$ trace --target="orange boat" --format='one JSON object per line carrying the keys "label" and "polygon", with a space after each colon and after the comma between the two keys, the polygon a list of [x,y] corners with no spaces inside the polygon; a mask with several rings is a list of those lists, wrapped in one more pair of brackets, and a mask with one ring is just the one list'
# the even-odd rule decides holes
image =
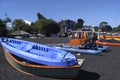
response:
{"label": "orange boat", "polygon": [[80,39],[74,39],[70,40],[70,44],[82,44],[86,42],[86,41],[90,39],[85,38],[82,38]]}
{"label": "orange boat", "polygon": [[[70,40],[70,42],[69,43],[73,45],[76,44],[82,44],[91,39],[89,38],[88,33],[89,32],[82,31],[83,32],[78,32],[80,33],[78,37],[74,39]],[[91,32],[91,34],[92,34],[92,33]]]}
{"label": "orange boat", "polygon": [[[96,41],[96,44],[98,44],[110,46],[120,46],[120,36],[108,36],[100,35],[99,38],[100,39]],[[101,41],[102,39],[106,41]]]}
{"label": "orange boat", "polygon": [[101,42],[98,40],[97,39],[96,44],[98,44],[110,46],[120,46],[120,43],[116,43],[106,42]]}
{"label": "orange boat", "polygon": [[120,36],[106,36],[101,35],[99,36],[100,40],[102,38],[120,38]]}

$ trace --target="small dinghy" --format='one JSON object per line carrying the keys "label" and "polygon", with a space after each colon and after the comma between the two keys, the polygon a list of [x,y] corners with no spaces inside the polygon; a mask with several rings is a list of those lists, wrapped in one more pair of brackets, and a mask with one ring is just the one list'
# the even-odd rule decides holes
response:
{"label": "small dinghy", "polygon": [[32,42],[21,40],[10,38],[1,38],[1,43],[3,48],[4,48],[9,52],[14,55],[27,60],[30,61],[41,64],[52,66],[72,66],[78,64],[78,62],[75,56],[69,52],[58,49],[44,45]]}

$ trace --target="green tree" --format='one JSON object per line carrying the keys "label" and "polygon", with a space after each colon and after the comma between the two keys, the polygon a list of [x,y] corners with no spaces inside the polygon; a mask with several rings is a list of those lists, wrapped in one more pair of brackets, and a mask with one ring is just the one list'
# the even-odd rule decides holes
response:
{"label": "green tree", "polygon": [[105,30],[107,32],[111,32],[112,31],[112,27],[110,25],[106,25]]}
{"label": "green tree", "polygon": [[11,20],[9,17],[6,17],[6,18],[2,20],[1,18],[0,21],[0,36],[7,36],[8,30],[7,32],[6,25],[7,23],[12,21]]}
{"label": "green tree", "polygon": [[58,24],[58,23],[51,19],[41,19],[37,20],[37,21],[33,23],[32,27],[34,31],[34,32],[39,33],[45,34],[48,38],[49,36],[50,38],[51,34],[55,34],[59,32],[60,32],[60,28]]}
{"label": "green tree", "polygon": [[11,22],[11,19],[9,17],[6,17],[6,19],[2,21],[6,24],[8,24],[6,23]]}
{"label": "green tree", "polygon": [[46,19],[43,15],[38,12],[37,15],[38,19]]}
{"label": "green tree", "polygon": [[[118,27],[114,27],[112,30],[113,32],[120,32],[120,29],[119,29],[119,31],[118,31],[118,29],[117,29]],[[120,26],[120,25],[119,25]],[[119,28],[120,28],[120,27]]]}
{"label": "green tree", "polygon": [[44,30],[45,35],[49,37],[52,35],[50,34],[58,34],[56,33],[60,32],[60,28],[58,24],[59,23],[57,23],[51,19],[45,21],[47,22],[43,24],[45,25],[41,28],[42,30],[43,32]]}
{"label": "green tree", "polygon": [[[0,37],[5,36],[6,36],[6,25],[5,24],[2,20],[1,18],[0,20]],[[5,33],[5,34],[4,35],[4,33]]]}
{"label": "green tree", "polygon": [[78,19],[77,22],[76,29],[79,28],[83,28],[84,20],[82,19]]}
{"label": "green tree", "polygon": [[100,22],[99,27],[101,31],[105,31],[105,28],[108,24],[108,22],[102,21],[104,22]]}
{"label": "green tree", "polygon": [[31,24],[32,30],[33,28],[33,33],[40,33],[42,24],[40,20],[37,20],[37,21]]}
{"label": "green tree", "polygon": [[12,23],[12,25],[13,31],[22,30],[27,32],[31,32],[31,28],[32,29],[29,24],[25,23],[25,21],[21,19],[15,19]]}
{"label": "green tree", "polygon": [[116,26],[116,31],[119,32],[120,32],[120,26],[119,24],[117,28]]}
{"label": "green tree", "polygon": [[107,32],[112,31],[112,27],[107,23],[109,22],[104,22],[106,21],[102,22],[99,24],[99,29],[100,27],[101,31],[103,31]]}

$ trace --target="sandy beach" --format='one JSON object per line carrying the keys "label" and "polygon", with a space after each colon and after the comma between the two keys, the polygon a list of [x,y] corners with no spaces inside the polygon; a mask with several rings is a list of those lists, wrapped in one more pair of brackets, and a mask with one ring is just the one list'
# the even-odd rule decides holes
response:
{"label": "sandy beach", "polygon": [[[120,69],[119,71],[120,65],[120,47],[111,46],[110,48],[98,55],[92,55],[82,54],[79,56],[76,57],[81,58],[85,58],[85,62],[81,68],[81,69],[78,74],[76,79],[57,79],[45,77],[37,76],[33,76],[27,75],[18,71],[9,65],[9,64],[5,59],[3,51],[1,45],[0,46],[0,80],[120,80]],[[34,39],[23,39],[26,40],[31,41],[43,44],[58,43],[68,43],[69,41],[69,39],[67,38],[38,38]]]}

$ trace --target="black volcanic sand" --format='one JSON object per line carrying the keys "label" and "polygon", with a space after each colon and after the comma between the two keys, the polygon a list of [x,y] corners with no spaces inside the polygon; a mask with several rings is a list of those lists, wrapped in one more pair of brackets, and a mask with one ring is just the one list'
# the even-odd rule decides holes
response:
{"label": "black volcanic sand", "polygon": [[[5,59],[2,48],[0,45],[0,80],[120,80],[120,47],[111,47],[105,51],[98,55],[89,55],[83,54],[80,56],[76,56],[79,58],[84,58],[86,59],[85,62],[81,68],[81,69],[78,74],[76,79],[57,79],[45,77],[37,76],[33,76],[27,75],[18,71],[9,65],[7,61]],[[23,40],[27,40],[43,44],[58,43],[65,43],[69,42],[69,39],[67,38],[39,38],[35,39],[25,39]]]}

